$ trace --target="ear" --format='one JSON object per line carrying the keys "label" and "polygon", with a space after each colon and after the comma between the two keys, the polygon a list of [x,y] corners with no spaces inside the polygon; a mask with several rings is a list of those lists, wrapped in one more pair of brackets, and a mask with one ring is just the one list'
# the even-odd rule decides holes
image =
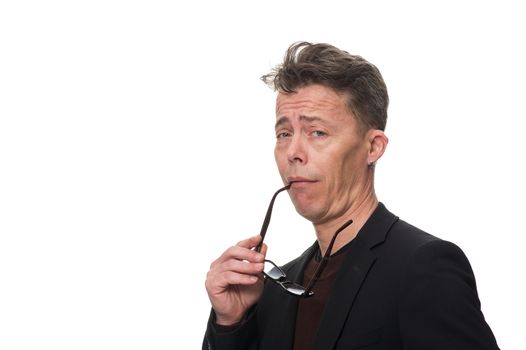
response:
{"label": "ear", "polygon": [[375,164],[382,156],[384,153],[388,143],[388,138],[382,130],[372,129],[367,132],[367,138],[369,147],[368,156],[368,164],[371,165]]}

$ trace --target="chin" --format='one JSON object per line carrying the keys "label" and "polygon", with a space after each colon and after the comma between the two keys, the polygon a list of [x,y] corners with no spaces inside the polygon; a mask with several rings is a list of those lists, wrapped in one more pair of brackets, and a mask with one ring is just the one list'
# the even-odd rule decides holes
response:
{"label": "chin", "polygon": [[295,204],[295,208],[298,214],[307,220],[312,222],[316,222],[319,219],[320,215],[320,211],[314,208],[306,206],[300,206]]}
{"label": "chin", "polygon": [[295,208],[298,214],[308,220],[314,222],[326,213],[324,202],[320,203],[319,195],[315,195],[311,193],[307,193],[303,191],[294,191],[290,197]]}

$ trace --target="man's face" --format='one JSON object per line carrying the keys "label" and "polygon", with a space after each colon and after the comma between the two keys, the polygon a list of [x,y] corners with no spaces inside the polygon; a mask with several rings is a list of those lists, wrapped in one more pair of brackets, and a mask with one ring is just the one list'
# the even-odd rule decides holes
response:
{"label": "man's face", "polygon": [[329,88],[319,85],[310,85],[300,89],[296,93],[278,94],[276,105],[276,136],[275,157],[280,175],[285,183],[293,182],[289,194],[298,213],[314,223],[323,223],[339,217],[349,209],[358,196],[362,196],[368,188],[367,166],[369,146],[366,133],[361,133],[356,119],[347,107],[345,97]]}

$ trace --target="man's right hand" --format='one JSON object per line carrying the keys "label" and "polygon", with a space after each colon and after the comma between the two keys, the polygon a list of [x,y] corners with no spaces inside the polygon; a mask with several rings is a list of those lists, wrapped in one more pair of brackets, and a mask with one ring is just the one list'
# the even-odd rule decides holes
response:
{"label": "man's right hand", "polygon": [[244,240],[229,248],[216,260],[212,263],[205,282],[206,289],[213,308],[216,315],[216,323],[220,325],[232,325],[240,322],[247,311],[252,306],[259,300],[263,291],[263,277],[262,273],[264,264],[264,260],[267,248],[265,244],[262,245],[261,254],[252,249],[261,241],[261,236],[257,235],[246,240]]}

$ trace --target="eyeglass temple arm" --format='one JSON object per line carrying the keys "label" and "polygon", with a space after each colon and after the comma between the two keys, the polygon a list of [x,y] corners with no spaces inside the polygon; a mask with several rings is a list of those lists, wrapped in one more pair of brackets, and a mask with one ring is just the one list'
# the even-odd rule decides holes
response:
{"label": "eyeglass temple arm", "polygon": [[259,253],[261,250],[264,238],[270,222],[273,206],[276,198],[279,193],[285,190],[287,190],[291,187],[292,183],[289,183],[288,185],[282,188],[281,188],[275,192],[272,198],[268,208],[266,214],[260,233],[260,234],[262,238],[259,244],[256,246],[255,251]]}
{"label": "eyeglass temple arm", "polygon": [[353,223],[352,219],[345,223],[337,230],[333,236],[327,249],[323,257],[316,270],[314,275],[309,282],[309,284],[306,288],[305,295],[309,295],[316,281],[321,275],[330,257],[331,252],[336,239],[340,232],[341,232],[346,228]]}

